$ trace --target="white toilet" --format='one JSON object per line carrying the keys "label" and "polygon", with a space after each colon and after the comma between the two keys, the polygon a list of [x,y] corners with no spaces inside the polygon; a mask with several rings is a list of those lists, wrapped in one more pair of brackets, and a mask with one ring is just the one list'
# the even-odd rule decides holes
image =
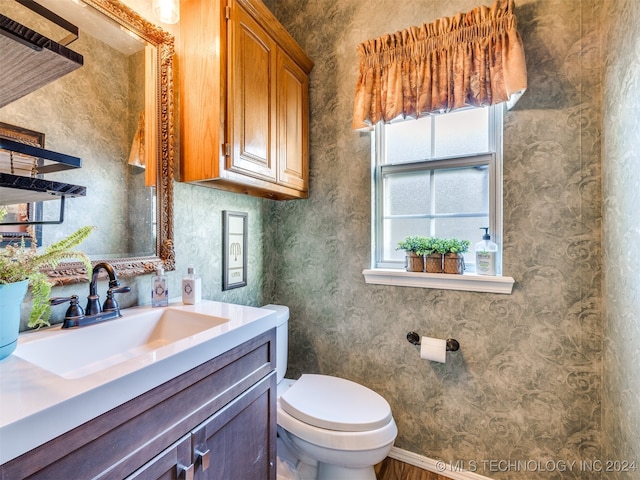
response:
{"label": "white toilet", "polygon": [[276,349],[278,389],[277,413],[278,435],[278,479],[323,480],[375,480],[374,466],[387,456],[397,435],[397,428],[388,403],[382,396],[363,386],[345,379],[324,375],[304,374],[296,381],[283,378],[287,367],[289,308],[281,305],[267,305],[263,308],[276,311],[278,315]]}

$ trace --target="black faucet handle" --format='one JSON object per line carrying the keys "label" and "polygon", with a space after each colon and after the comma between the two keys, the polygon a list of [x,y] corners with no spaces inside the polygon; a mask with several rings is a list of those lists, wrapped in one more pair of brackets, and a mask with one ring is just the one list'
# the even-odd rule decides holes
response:
{"label": "black faucet handle", "polygon": [[63,303],[70,302],[70,305],[65,314],[63,328],[68,328],[72,326],[77,326],[77,321],[83,319],[85,315],[84,311],[78,303],[80,298],[76,295],[73,295],[69,297],[54,297],[49,300],[50,305],[58,305]]}
{"label": "black faucet handle", "polygon": [[76,305],[78,301],[78,296],[76,295],[71,295],[73,296],[65,297],[53,297],[49,299],[49,303],[52,307],[53,306],[68,302],[72,302],[73,304],[74,300]]}
{"label": "black faucet handle", "polygon": [[131,291],[131,288],[128,286],[123,286],[121,287],[115,287],[109,288],[107,292],[107,296],[103,305],[102,310],[103,312],[107,312],[114,311],[119,312],[119,306],[117,302],[113,296],[117,293],[126,293]]}
{"label": "black faucet handle", "polygon": [[115,287],[109,288],[108,292],[107,290],[107,295],[119,293],[127,293],[131,291],[131,287],[127,286],[124,286],[116,288]]}

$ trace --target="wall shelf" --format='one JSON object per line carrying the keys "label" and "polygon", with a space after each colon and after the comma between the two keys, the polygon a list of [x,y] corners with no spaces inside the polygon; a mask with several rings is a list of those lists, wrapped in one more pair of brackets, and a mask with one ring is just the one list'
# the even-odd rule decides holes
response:
{"label": "wall shelf", "polygon": [[60,153],[4,138],[0,138],[0,205],[10,205],[51,200],[63,197],[86,196],[86,187],[44,179],[40,175],[81,167],[81,158]]}
{"label": "wall shelf", "polygon": [[38,178],[27,177],[5,173],[0,173],[0,204],[7,205],[52,200],[62,197],[77,197],[86,195],[86,187]]}
{"label": "wall shelf", "polygon": [[5,16],[0,13],[0,62],[3,66],[0,70],[0,108],[73,71],[83,65],[83,56]]}
{"label": "wall shelf", "polygon": [[22,165],[29,165],[21,169],[29,171],[34,160],[37,165],[37,174],[46,174],[81,167],[81,159],[70,155],[64,154],[4,138],[0,138],[0,165],[9,160],[10,153],[17,154],[18,159]]}

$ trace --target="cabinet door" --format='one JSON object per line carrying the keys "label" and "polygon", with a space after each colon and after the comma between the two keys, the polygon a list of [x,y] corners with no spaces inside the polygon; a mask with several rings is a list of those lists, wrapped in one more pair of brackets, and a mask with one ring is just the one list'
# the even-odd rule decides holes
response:
{"label": "cabinet door", "polygon": [[285,52],[279,49],[278,54],[277,84],[278,88],[277,102],[278,106],[278,182],[305,192],[308,188],[308,77],[300,67],[296,65]]}
{"label": "cabinet door", "polygon": [[236,172],[272,181],[276,181],[276,125],[275,88],[276,44],[267,33],[241,6],[234,2],[231,18],[231,52],[229,56],[231,64],[229,83],[229,124],[231,131],[227,133],[232,147],[231,157],[227,159],[227,169]]}
{"label": "cabinet door", "polygon": [[194,476],[194,466],[191,461],[191,436],[187,435],[177,442],[159,454],[146,464],[125,479],[127,480],[193,480]]}
{"label": "cabinet door", "polygon": [[191,0],[180,0],[180,45],[177,49],[179,70],[180,116],[180,181],[197,181],[219,177],[221,165],[221,145],[225,142],[224,120],[226,113],[226,71],[227,26],[223,12],[227,2]]}
{"label": "cabinet door", "polygon": [[195,456],[194,461],[196,472],[196,479],[219,480],[276,480],[276,411],[275,406],[276,386],[275,373],[272,373],[213,416],[194,431],[192,439]]}

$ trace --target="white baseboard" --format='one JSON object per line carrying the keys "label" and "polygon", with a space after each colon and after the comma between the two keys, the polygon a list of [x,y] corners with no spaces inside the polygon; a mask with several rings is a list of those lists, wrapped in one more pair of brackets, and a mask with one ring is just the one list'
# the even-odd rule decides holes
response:
{"label": "white baseboard", "polygon": [[456,464],[449,464],[398,448],[394,446],[388,455],[389,457],[431,472],[442,475],[454,480],[490,480],[489,478],[473,472],[458,469]]}

